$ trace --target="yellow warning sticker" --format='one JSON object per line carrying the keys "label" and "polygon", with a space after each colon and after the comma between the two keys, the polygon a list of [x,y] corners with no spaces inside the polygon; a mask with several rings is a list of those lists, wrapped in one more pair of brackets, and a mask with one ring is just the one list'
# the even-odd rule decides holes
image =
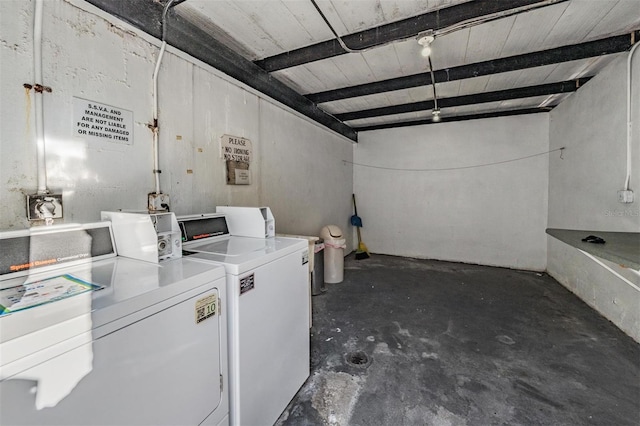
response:
{"label": "yellow warning sticker", "polygon": [[217,314],[217,294],[212,294],[205,297],[197,300],[195,306],[195,320],[197,324]]}

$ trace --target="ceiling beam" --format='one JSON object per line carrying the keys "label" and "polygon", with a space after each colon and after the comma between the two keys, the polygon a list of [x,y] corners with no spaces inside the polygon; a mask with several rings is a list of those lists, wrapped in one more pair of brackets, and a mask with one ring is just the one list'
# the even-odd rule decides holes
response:
{"label": "ceiling beam", "polygon": [[548,112],[554,107],[543,107],[539,108],[530,108],[513,110],[499,111],[483,113],[455,116],[449,116],[441,117],[440,121],[435,121],[431,118],[418,120],[405,121],[365,126],[355,127],[353,128],[359,132],[404,127],[421,125],[434,124],[445,122],[452,122],[501,117],[519,115],[531,114]]}
{"label": "ceiling beam", "polygon": [[[556,94],[573,92],[586,83],[591,78],[583,78],[579,79],[561,82],[490,92],[479,93],[455,97],[438,99],[438,104],[439,108],[455,107],[459,106],[524,98]],[[424,101],[390,106],[350,112],[333,115],[341,121],[348,121],[366,118],[421,111],[433,109],[435,105],[433,100]]]}
{"label": "ceiling beam", "polygon": [[[343,36],[342,40],[350,49],[357,50],[380,46],[392,42],[417,36],[421,32],[428,30],[436,31],[469,21],[520,8],[538,4],[544,6],[545,1],[537,0],[475,0],[444,8],[431,12]],[[337,39],[333,39],[255,61],[264,70],[271,72],[303,64],[333,57],[347,53],[340,45]],[[562,2],[567,0],[558,0]]]}
{"label": "ceiling beam", "polygon": [[[465,65],[434,71],[435,83],[440,83],[542,66],[622,52],[626,51],[632,46],[633,40],[640,40],[640,30],[631,33],[573,45],[568,45],[556,48]],[[343,99],[423,86],[431,84],[431,74],[426,72],[402,77],[342,88],[306,95],[307,98],[317,104]]]}
{"label": "ceiling beam", "polygon": [[[314,103],[273,77],[256,65],[214,39],[203,30],[182,18],[171,10],[167,16],[167,24],[166,39],[167,43],[219,70],[237,80],[349,139],[357,142],[357,133],[348,126],[317,107]],[[160,22],[163,5],[152,0],[86,0],[90,3],[110,14],[131,24],[141,30],[157,38],[161,38],[161,27]]]}

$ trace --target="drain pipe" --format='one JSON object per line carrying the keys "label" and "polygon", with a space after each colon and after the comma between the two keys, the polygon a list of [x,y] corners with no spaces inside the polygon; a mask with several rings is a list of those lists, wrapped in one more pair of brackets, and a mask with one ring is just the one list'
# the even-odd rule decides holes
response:
{"label": "drain pipe", "polygon": [[44,134],[43,111],[43,92],[44,88],[42,84],[42,38],[43,4],[44,0],[35,0],[34,24],[33,41],[34,45],[33,64],[34,76],[35,80],[34,93],[36,132],[37,170],[37,179],[38,185],[37,194],[48,194],[47,183]]}
{"label": "drain pipe", "polygon": [[169,9],[175,0],[169,0],[166,4],[163,10],[161,22],[162,28],[162,42],[153,75],[153,90],[152,94],[153,100],[153,121],[151,127],[153,134],[153,171],[155,178],[155,194],[160,194],[160,184],[159,175],[161,171],[159,169],[159,148],[158,135],[159,131],[158,124],[158,75],[163,56],[166,49],[166,16]]}

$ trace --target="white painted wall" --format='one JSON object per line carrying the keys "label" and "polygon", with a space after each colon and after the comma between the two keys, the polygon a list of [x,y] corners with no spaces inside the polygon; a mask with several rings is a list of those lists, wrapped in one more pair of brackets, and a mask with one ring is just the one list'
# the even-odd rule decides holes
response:
{"label": "white painted wall", "polygon": [[[274,212],[278,232],[317,235],[324,224],[335,223],[346,228],[351,211],[352,167],[349,163],[353,154],[350,142],[280,105],[177,50],[168,48],[159,74],[160,148],[161,190],[171,195],[173,208],[178,214],[213,211],[216,205],[269,205]],[[43,57],[45,85],[53,87],[53,93],[44,95],[48,188],[64,193],[65,222],[99,221],[101,209],[145,209],[147,194],[155,189],[152,168],[152,136],[147,126],[152,117],[151,79],[160,42],[79,0],[44,1]],[[34,3],[30,1],[6,0],[0,2],[0,60],[1,82],[0,173],[1,229],[27,227],[24,194],[34,193],[37,187],[33,103],[33,92],[24,92],[23,83],[33,83],[32,56],[32,27]],[[134,145],[89,142],[73,135],[72,108],[74,96],[134,111]],[[255,162],[251,165],[253,184],[248,186],[226,186],[224,164],[219,157],[219,139],[224,133],[249,138],[253,143]]]}
{"label": "white painted wall", "polygon": [[[346,235],[351,235],[349,219],[352,214],[351,197],[353,190],[353,153],[352,144],[306,121],[287,119],[288,113],[272,104],[262,101],[260,105],[261,111],[261,132],[263,147],[262,160],[267,164],[278,165],[270,168],[263,167],[261,204],[271,206],[277,221],[276,226],[282,232],[300,232],[306,235],[318,235],[320,230],[316,224],[334,224],[340,227]],[[282,127],[281,122],[294,121],[288,128]],[[345,253],[352,251],[350,245]],[[276,190],[282,186],[285,190]],[[295,142],[286,142],[291,139]]]}
{"label": "white painted wall", "polygon": [[[634,57],[632,100],[633,104],[632,173],[631,188],[635,191],[636,202],[631,204],[617,203],[617,191],[623,188],[626,172],[626,57],[616,60],[577,92],[551,112],[550,127],[550,148],[567,147],[562,159],[551,156],[549,168],[549,227],[593,231],[640,232],[640,103],[640,51]],[[574,248],[548,236],[548,270],[551,275],[635,339],[640,342],[640,277],[609,262],[606,269]]]}
{"label": "white painted wall", "polygon": [[388,170],[366,167],[361,165],[406,169],[434,169],[466,167],[515,159],[548,151],[548,114],[536,114],[374,131],[361,133],[359,137],[360,143],[354,147],[354,186],[358,199],[358,211],[364,222],[363,239],[368,248],[376,253],[465,262],[532,270],[544,270],[546,266],[546,222],[548,175],[548,155],[543,155],[512,162],[484,167],[429,172]]}

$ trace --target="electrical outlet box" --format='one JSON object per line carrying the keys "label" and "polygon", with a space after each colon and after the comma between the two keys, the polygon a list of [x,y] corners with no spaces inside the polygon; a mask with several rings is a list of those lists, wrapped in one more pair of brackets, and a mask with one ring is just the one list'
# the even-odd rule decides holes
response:
{"label": "electrical outlet box", "polygon": [[53,219],[59,219],[63,218],[63,207],[62,194],[33,194],[31,195],[27,195],[27,216],[30,221]]}
{"label": "electrical outlet box", "polygon": [[170,212],[170,198],[169,194],[159,193],[148,193],[148,210],[150,213],[159,212]]}
{"label": "electrical outlet box", "polygon": [[633,191],[629,190],[621,190],[619,191],[618,192],[618,201],[621,203],[633,203],[634,201],[634,195]]}

